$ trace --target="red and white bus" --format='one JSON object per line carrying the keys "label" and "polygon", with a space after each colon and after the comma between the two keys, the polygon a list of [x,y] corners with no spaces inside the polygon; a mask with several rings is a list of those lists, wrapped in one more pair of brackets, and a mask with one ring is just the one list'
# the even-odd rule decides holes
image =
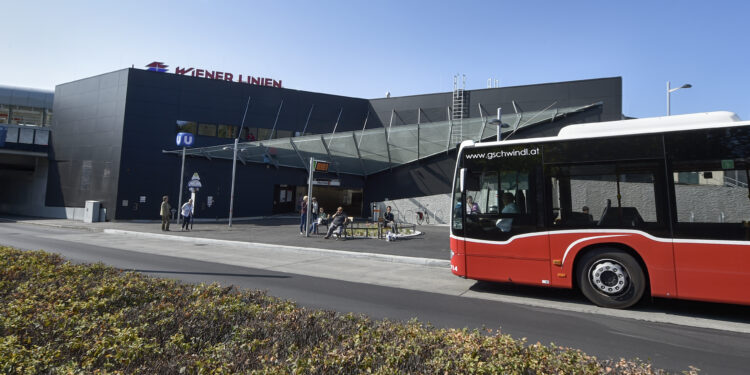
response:
{"label": "red and white bus", "polygon": [[577,288],[596,305],[613,308],[627,308],[641,300],[643,295],[750,305],[750,144],[750,123],[727,111],[697,114],[574,125],[563,128],[557,136],[483,143],[463,142],[459,150],[453,184],[451,226],[451,270],[456,275],[471,279],[564,288]]}

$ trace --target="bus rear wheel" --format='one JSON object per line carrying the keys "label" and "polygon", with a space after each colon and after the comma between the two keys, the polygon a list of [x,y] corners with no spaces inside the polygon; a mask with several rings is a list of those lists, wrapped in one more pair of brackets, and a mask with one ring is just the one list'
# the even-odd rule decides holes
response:
{"label": "bus rear wheel", "polygon": [[599,306],[609,308],[624,309],[630,307],[640,301],[644,294],[646,285],[645,275],[639,263],[630,255],[622,250],[611,248],[601,248],[584,255],[577,270],[578,284],[582,292],[590,301]]}

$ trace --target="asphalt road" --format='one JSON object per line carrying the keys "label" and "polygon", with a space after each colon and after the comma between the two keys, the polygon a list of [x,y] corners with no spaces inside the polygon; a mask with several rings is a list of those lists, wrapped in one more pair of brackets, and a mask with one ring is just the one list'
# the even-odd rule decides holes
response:
{"label": "asphalt road", "polygon": [[[750,321],[748,307],[670,301],[639,308],[652,314],[699,315],[724,328],[715,330],[604,314],[565,310],[554,307],[559,303],[588,306],[587,302],[576,292],[472,282],[456,278],[445,272],[445,279],[427,279],[419,268],[402,268],[376,260],[326,258],[314,259],[295,253],[281,263],[284,256],[277,248],[277,260],[257,259],[254,267],[227,263],[218,246],[184,243],[179,244],[166,240],[142,240],[126,236],[20,224],[0,223],[0,244],[26,249],[41,249],[58,253],[75,262],[102,262],[120,268],[137,270],[151,275],[173,278],[189,282],[214,282],[246,288],[266,290],[272,295],[293,300],[307,307],[366,314],[377,319],[405,320],[414,317],[439,327],[497,328],[516,338],[526,337],[529,342],[551,343],[577,348],[601,358],[639,358],[652,361],[656,367],[680,372],[692,364],[707,374],[745,374],[750,360],[750,333],[731,332],[731,323],[746,324]],[[368,269],[379,274],[375,279],[362,278],[365,282],[345,281],[333,273],[346,267],[353,268],[353,274],[366,274]],[[187,254],[207,253],[212,262],[159,254],[174,254],[175,245]],[[519,296],[539,302],[532,304],[503,302],[491,300],[495,296]],[[450,283],[436,286],[435,292],[415,291],[414,284],[438,284],[442,282]],[[303,266],[316,276],[279,270],[292,270],[292,263]],[[327,272],[331,273],[331,277],[320,277]],[[382,284],[403,286],[390,287]]]}

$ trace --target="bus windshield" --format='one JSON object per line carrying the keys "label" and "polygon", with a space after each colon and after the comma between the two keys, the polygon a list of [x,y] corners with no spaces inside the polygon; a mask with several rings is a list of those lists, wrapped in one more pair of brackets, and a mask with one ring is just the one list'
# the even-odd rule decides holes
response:
{"label": "bus windshield", "polygon": [[[464,229],[464,235],[474,238],[493,240],[504,240],[518,234],[536,230],[535,214],[536,210],[535,198],[536,194],[536,175],[541,169],[541,162],[537,154],[530,155],[527,148],[523,150],[512,150],[480,154],[467,154],[463,171],[463,194],[454,193],[454,229]],[[462,227],[457,226],[459,212],[463,218]]]}

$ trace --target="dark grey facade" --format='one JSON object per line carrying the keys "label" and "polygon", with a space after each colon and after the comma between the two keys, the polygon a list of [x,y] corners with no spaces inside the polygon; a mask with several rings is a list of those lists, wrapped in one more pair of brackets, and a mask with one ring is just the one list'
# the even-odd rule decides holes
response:
{"label": "dark grey facade", "polygon": [[[275,126],[276,132],[316,134],[348,131],[361,130],[367,118],[367,129],[388,126],[393,111],[393,126],[416,123],[418,118],[423,124],[446,120],[451,102],[451,93],[443,93],[370,100],[161,73],[135,69],[126,69],[60,85],[56,88],[54,108],[55,117],[46,204],[50,206],[83,206],[86,200],[100,200],[110,220],[157,219],[162,195],[168,195],[174,207],[178,201],[180,158],[172,154],[164,154],[161,150],[175,150],[176,120],[240,126],[247,101],[251,97],[245,126],[270,129]],[[468,117],[480,117],[480,105],[484,116],[494,116],[497,107],[502,106],[505,112],[512,111],[513,101],[520,110],[538,110],[551,105],[561,107],[603,103],[593,109],[557,120],[551,124],[526,128],[514,136],[533,136],[551,132],[568,123],[616,120],[621,118],[621,78],[591,80],[505,88],[466,91]],[[366,215],[370,201],[445,193],[449,193],[455,153],[446,153],[366,177],[348,175],[332,176],[341,180],[341,188],[362,190],[361,211]],[[234,217],[262,216],[280,212],[273,192],[280,186],[294,187],[306,185],[306,170],[251,163],[238,164],[234,209]],[[185,181],[195,172],[199,173],[203,187],[198,193],[197,218],[223,218],[228,216],[232,161],[195,157],[186,159]],[[196,147],[232,144],[233,139],[196,135]],[[213,197],[210,208],[207,196]]]}

